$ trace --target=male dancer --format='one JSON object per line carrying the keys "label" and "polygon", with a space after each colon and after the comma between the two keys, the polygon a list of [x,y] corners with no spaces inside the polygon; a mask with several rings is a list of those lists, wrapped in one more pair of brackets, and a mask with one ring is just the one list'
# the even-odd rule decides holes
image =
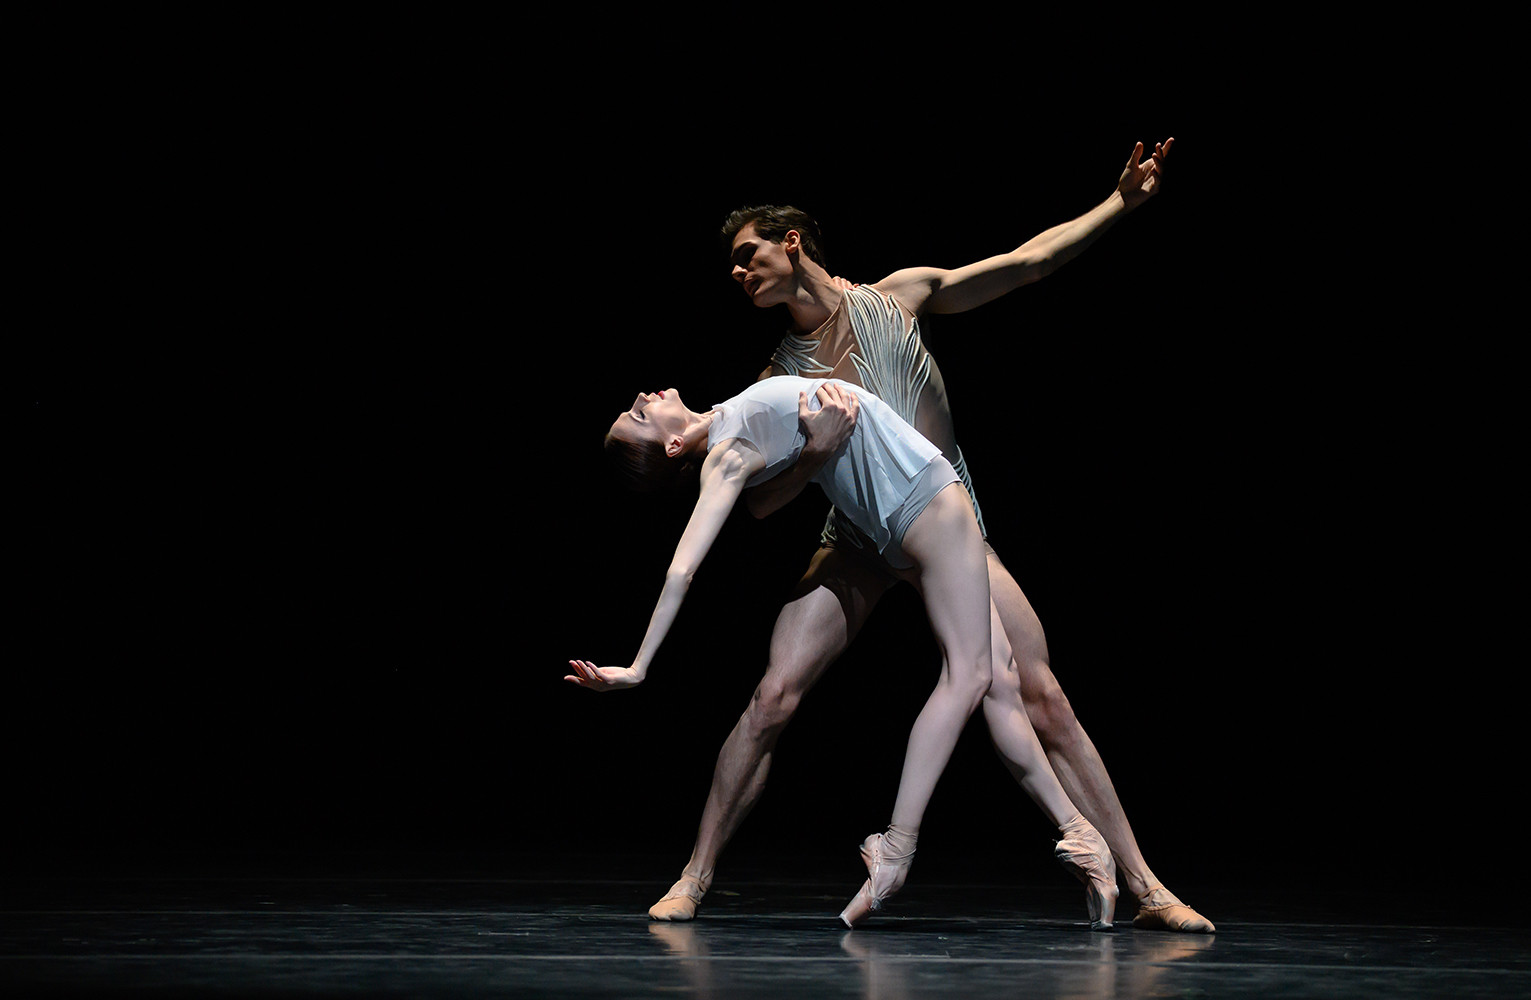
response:
{"label": "male dancer", "polygon": [[[972,485],[955,439],[943,378],[919,337],[919,315],[963,312],[1042,278],[1081,252],[1115,222],[1158,192],[1172,137],[1145,159],[1139,142],[1110,197],[1089,212],[1033,237],[1014,251],[953,270],[914,268],[895,272],[870,287],[851,289],[823,269],[812,220],[795,209],[770,206],[738,210],[725,224],[733,276],[758,308],[786,304],[793,323],[761,377],[783,374],[844,379],[874,391],[943,451],[972,495]],[[691,920],[710,883],[716,858],[762,792],[775,743],[803,696],[851,641],[881,595],[898,579],[850,525],[831,511],[818,552],[773,628],[767,672],[720,753],[694,850],[681,878],[649,912],[656,920]],[[1051,671],[1042,626],[1018,585],[990,546],[988,553],[991,595],[1015,657],[1008,663],[994,662],[994,680],[982,707],[998,747],[1008,713],[1025,712],[1069,798],[1107,840],[1125,885],[1141,904],[1134,927],[1210,934],[1214,925],[1159,884],[1142,856],[1104,765]],[[814,414],[802,413],[807,443],[796,466],[745,495],[751,511],[762,518],[795,496],[848,434],[855,415],[829,405]]]}

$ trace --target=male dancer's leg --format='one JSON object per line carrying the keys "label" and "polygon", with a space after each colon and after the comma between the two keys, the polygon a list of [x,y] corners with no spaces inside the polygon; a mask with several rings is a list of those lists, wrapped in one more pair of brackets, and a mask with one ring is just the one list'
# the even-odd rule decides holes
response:
{"label": "male dancer's leg", "polygon": [[1003,670],[997,663],[990,697],[1002,700],[1019,697],[1060,783],[1083,815],[1101,832],[1112,850],[1122,883],[1139,899],[1141,910],[1134,926],[1201,933],[1214,931],[1212,923],[1182,903],[1162,886],[1145,861],[1104,764],[1052,672],[1043,627],[1022,590],[992,549],[988,555],[991,595],[1014,653],[1015,670]]}
{"label": "male dancer's leg", "polygon": [[652,918],[662,920],[690,920],[710,883],[717,857],[761,795],[777,739],[794,714],[801,699],[832,661],[846,648],[893,579],[852,553],[835,548],[821,548],[777,619],[771,639],[768,667],[748,706],[721,749],[693,852],[680,880],[649,912]]}

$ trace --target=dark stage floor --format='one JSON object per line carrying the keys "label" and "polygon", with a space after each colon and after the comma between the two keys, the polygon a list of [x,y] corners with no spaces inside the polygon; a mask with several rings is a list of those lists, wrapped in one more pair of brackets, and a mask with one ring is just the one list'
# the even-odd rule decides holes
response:
{"label": "dark stage floor", "polygon": [[830,878],[795,881],[732,877],[710,894],[701,919],[691,924],[651,924],[644,911],[668,883],[610,878],[579,880],[463,873],[404,876],[353,867],[338,875],[310,867],[243,869],[226,865],[204,872],[11,876],[5,880],[0,929],[0,994],[6,996],[107,994],[205,996],[326,995],[580,997],[1007,997],[1339,997],[1438,998],[1531,996],[1531,956],[1525,927],[1463,927],[1425,919],[1401,898],[1378,902],[1370,923],[1353,915],[1369,901],[1295,891],[1255,899],[1225,887],[1180,892],[1218,922],[1216,936],[1188,937],[1131,929],[1129,905],[1115,934],[1089,931],[1080,892],[1066,882],[1001,890],[973,885],[914,883],[863,929],[847,932],[833,918],[855,887]]}

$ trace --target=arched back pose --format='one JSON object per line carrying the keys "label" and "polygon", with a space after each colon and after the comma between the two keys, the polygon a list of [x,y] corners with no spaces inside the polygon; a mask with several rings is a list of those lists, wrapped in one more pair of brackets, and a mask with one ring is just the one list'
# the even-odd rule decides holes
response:
{"label": "arched back pose", "polygon": [[[703,414],[689,410],[674,390],[642,395],[613,423],[606,446],[632,477],[648,484],[677,474],[688,464],[700,462],[700,497],[678,544],[658,602],[637,655],[629,668],[601,667],[575,659],[567,680],[598,691],[640,684],[675,617],[694,574],[745,488],[770,480],[795,464],[806,440],[799,421],[827,403],[848,414],[849,434],[812,478],[889,564],[912,581],[922,596],[944,660],[939,680],[912,728],[891,822],[886,832],[869,836],[860,848],[870,876],[840,917],[852,926],[902,886],[911,863],[922,815],[966,722],[989,690],[993,658],[1011,659],[990,600],[986,551],[973,509],[955,471],[939,450],[875,395],[845,382],[787,376],[767,379]],[[1027,747],[1017,748],[1013,762],[1024,787],[1061,831],[1056,857],[1087,886],[1093,926],[1110,926],[1117,891],[1105,842],[1068,799],[1032,733]]]}
{"label": "arched back pose", "polygon": [[[1111,194],[1089,212],[1039,233],[1011,251],[955,269],[920,267],[897,271],[872,285],[851,291],[825,271],[813,219],[791,208],[762,207],[733,213],[724,228],[733,277],[756,308],[786,307],[791,325],[762,376],[786,374],[841,379],[871,389],[940,449],[973,491],[953,427],[952,404],[940,370],[922,341],[920,319],[929,314],[964,312],[1044,277],[1076,257],[1115,222],[1159,191],[1172,138],[1147,155],[1138,143]],[[764,790],[776,742],[807,692],[851,642],[884,592],[897,581],[877,552],[862,545],[855,526],[833,511],[822,540],[791,600],[780,610],[772,635],[765,675],[720,751],[692,852],[677,883],[648,911],[655,920],[691,920],[710,884],[719,855]],[[1015,579],[993,548],[987,548],[991,595],[1014,659],[997,658],[983,712],[997,751],[1013,771],[1019,749],[1037,737],[1069,797],[1107,839],[1124,886],[1140,903],[1134,927],[1210,933],[1214,925],[1161,884],[1144,858],[1104,763],[1053,673],[1042,625]],[[804,422],[808,440],[797,466],[746,493],[750,511],[763,516],[802,486],[837,445],[838,406],[827,405]],[[1196,742],[1180,732],[1150,726],[1145,752],[1196,754]],[[997,364],[1006,365],[1020,353],[1014,344],[978,344]]]}

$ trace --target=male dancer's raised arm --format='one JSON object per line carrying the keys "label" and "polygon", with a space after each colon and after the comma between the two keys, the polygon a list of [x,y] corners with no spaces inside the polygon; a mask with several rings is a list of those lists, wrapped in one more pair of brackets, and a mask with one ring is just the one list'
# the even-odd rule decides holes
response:
{"label": "male dancer's raised arm", "polygon": [[[1012,251],[953,269],[922,267],[900,269],[872,286],[897,298],[914,313],[952,314],[970,310],[1043,278],[1079,255],[1115,222],[1150,198],[1161,185],[1165,161],[1174,142],[1173,137],[1156,144],[1151,158],[1143,160],[1144,144],[1137,143],[1111,195],[1087,213],[1043,231]],[[853,396],[845,393],[845,400],[824,401],[823,409],[810,415],[806,402],[799,408],[807,443],[796,467],[745,493],[746,506],[757,519],[768,516],[797,496],[851,431],[855,421]],[[852,286],[848,280],[823,274],[810,276],[804,286],[823,285],[839,293]],[[738,262],[749,263],[738,251],[730,255]],[[800,260],[806,270],[815,267],[814,260]],[[759,377],[768,377],[775,372],[768,367]]]}
{"label": "male dancer's raised arm", "polygon": [[894,296],[915,313],[951,314],[967,311],[1047,276],[1083,252],[1116,221],[1155,194],[1162,182],[1164,165],[1174,141],[1172,137],[1157,145],[1150,159],[1143,160],[1144,145],[1138,142],[1119,180],[1118,186],[1104,202],[1077,218],[1045,230],[1009,253],[995,256],[953,269],[918,267],[897,271],[876,283],[875,287]]}

